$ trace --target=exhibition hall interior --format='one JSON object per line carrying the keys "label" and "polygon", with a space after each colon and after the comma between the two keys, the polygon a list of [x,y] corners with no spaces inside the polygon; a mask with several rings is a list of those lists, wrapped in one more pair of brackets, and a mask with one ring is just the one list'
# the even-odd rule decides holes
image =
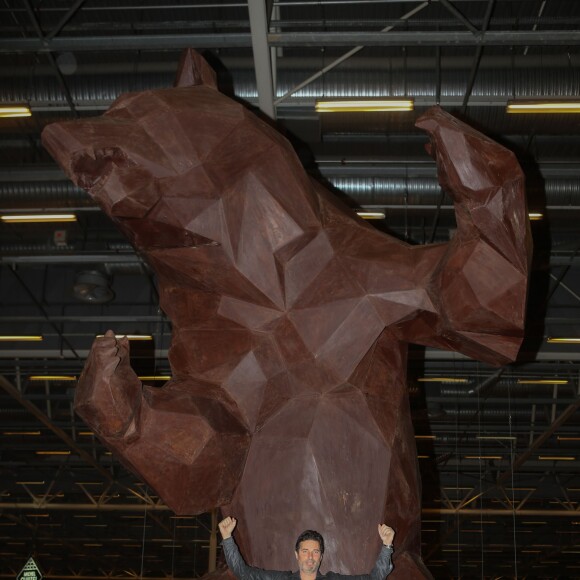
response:
{"label": "exhibition hall interior", "polygon": [[[407,386],[421,486],[421,551],[423,562],[434,578],[580,578],[580,3],[575,0],[125,0],[1,0],[0,17],[0,578],[17,578],[31,556],[45,578],[70,580],[195,578],[223,564],[217,524],[222,515],[219,509],[193,515],[176,515],[153,488],[134,475],[74,411],[75,388],[94,339],[109,330],[130,337],[132,365],[144,385],[160,389],[173,373],[168,359],[173,324],[159,304],[160,288],[153,268],[84,190],[72,183],[41,143],[41,131],[51,123],[100,117],[120,95],[173,87],[182,51],[195,48],[215,70],[219,90],[272,124],[291,144],[304,168],[371,226],[413,246],[445,244],[458,232],[451,196],[439,185],[436,163],[426,152],[427,135],[414,123],[435,104],[514,153],[525,175],[528,217],[533,243],[524,341],[516,362],[497,367],[448,350],[411,344],[408,357]],[[477,274],[492,286],[498,273],[490,267]]]}

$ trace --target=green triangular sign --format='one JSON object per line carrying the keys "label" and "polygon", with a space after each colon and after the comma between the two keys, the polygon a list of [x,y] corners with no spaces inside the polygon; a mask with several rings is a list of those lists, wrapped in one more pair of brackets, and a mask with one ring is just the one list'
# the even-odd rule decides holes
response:
{"label": "green triangular sign", "polygon": [[41,580],[43,576],[39,568],[34,559],[31,556],[18,575],[16,580]]}

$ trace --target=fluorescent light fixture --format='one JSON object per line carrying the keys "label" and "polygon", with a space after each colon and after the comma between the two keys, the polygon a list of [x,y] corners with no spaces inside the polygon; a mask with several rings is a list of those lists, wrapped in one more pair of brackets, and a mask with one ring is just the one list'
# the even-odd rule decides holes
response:
{"label": "fluorescent light fixture", "polygon": [[32,113],[29,107],[23,106],[0,106],[0,118],[30,117]]}
{"label": "fluorescent light fixture", "polygon": [[538,460],[545,461],[575,461],[577,457],[567,456],[538,456]]}
{"label": "fluorescent light fixture", "polygon": [[72,451],[36,451],[35,453],[38,455],[70,455]]}
{"label": "fluorescent light fixture", "polygon": [[477,441],[478,440],[509,440],[513,441],[517,440],[517,436],[476,436]]}
{"label": "fluorescent light fixture", "polygon": [[16,484],[23,485],[44,485],[45,483],[45,481],[17,481]]}
{"label": "fluorescent light fixture", "polygon": [[43,340],[43,336],[39,335],[38,336],[32,335],[0,335],[0,341],[6,341],[29,342],[37,342]]}
{"label": "fluorescent light fixture", "polygon": [[495,455],[467,455],[463,457],[466,459],[479,459],[477,460],[488,459],[501,460],[503,456]]}
{"label": "fluorescent light fixture", "polygon": [[69,222],[77,222],[76,214],[7,214],[0,216],[0,220],[6,223],[36,223]]}
{"label": "fluorescent light fixture", "polygon": [[548,343],[565,344],[580,344],[580,338],[576,337],[548,337],[547,340]]}
{"label": "fluorescent light fixture", "polygon": [[540,385],[544,384],[553,385],[568,384],[569,382],[568,380],[562,379],[518,379],[517,384],[535,384]]}
{"label": "fluorescent light fixture", "polygon": [[537,221],[542,219],[543,218],[543,214],[539,212],[530,212],[528,215],[529,219],[532,221]]}
{"label": "fluorescent light fixture", "polygon": [[[116,339],[120,339],[125,337],[129,340],[141,340],[146,341],[153,340],[153,339],[152,335],[143,335],[123,334],[116,334],[115,337]],[[102,338],[106,335],[100,334],[95,336],[97,337],[95,338]]]}
{"label": "fluorescent light fixture", "polygon": [[446,377],[423,377],[421,378],[417,378],[418,382],[436,382],[457,383],[468,383],[468,379],[464,378]]}
{"label": "fluorescent light fixture", "polygon": [[320,113],[341,112],[398,112],[413,111],[414,107],[414,103],[413,99],[376,99],[371,98],[367,99],[348,99],[326,100],[317,100],[315,106],[315,110]]}
{"label": "fluorescent light fixture", "polygon": [[415,439],[428,439],[432,440],[436,439],[436,436],[434,435],[414,435]]}
{"label": "fluorescent light fixture", "polygon": [[33,375],[28,377],[28,381],[77,381],[77,376],[58,375]]}
{"label": "fluorescent light fixture", "polygon": [[580,100],[564,99],[520,99],[507,101],[506,113],[517,114],[559,114],[580,113]]}
{"label": "fluorescent light fixture", "polygon": [[37,436],[41,435],[41,431],[7,431],[2,433],[3,435],[8,436]]}
{"label": "fluorescent light fixture", "polygon": [[557,436],[557,440],[562,441],[580,441],[580,437],[564,436]]}
{"label": "fluorescent light fixture", "polygon": [[384,212],[374,212],[358,211],[356,212],[358,216],[364,219],[370,220],[375,219],[384,219],[386,216]]}
{"label": "fluorescent light fixture", "polygon": [[170,375],[154,375],[150,376],[138,376],[139,379],[143,381],[164,381],[169,380],[173,377]]}

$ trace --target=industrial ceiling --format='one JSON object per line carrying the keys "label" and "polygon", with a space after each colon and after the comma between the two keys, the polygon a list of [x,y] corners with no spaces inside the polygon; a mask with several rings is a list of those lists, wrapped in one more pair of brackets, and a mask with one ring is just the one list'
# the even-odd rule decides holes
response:
{"label": "industrial ceiling", "polygon": [[[423,485],[423,558],[435,578],[580,578],[580,385],[578,344],[549,344],[548,337],[580,338],[580,114],[506,114],[506,103],[513,99],[580,98],[580,3],[575,0],[277,0],[141,1],[131,0],[3,0],[0,4],[0,105],[29,105],[31,118],[0,118],[0,210],[3,216],[26,212],[75,213],[76,223],[0,224],[0,335],[42,335],[42,342],[0,341],[0,578],[14,578],[32,555],[47,578],[188,578],[205,574],[215,561],[215,513],[178,519],[154,493],[125,470],[72,411],[75,383],[94,337],[112,327],[118,334],[147,334],[154,340],[132,343],[133,362],[140,375],[158,378],[171,373],[167,359],[172,325],[159,308],[154,273],[85,193],[70,184],[40,144],[40,131],[50,122],[102,114],[120,93],[171,86],[181,51],[189,46],[201,51],[216,69],[221,90],[274,118],[310,172],[332,186],[351,207],[386,213],[376,226],[416,245],[449,240],[455,226],[450,200],[438,187],[434,162],[424,152],[425,137],[413,123],[427,107],[438,104],[515,151],[526,174],[529,210],[543,215],[531,223],[535,246],[526,338],[518,363],[499,369],[448,352],[419,348],[410,351],[409,386]],[[414,112],[317,114],[314,101],[327,97],[380,97],[413,97]],[[66,378],[33,380],[39,374]]]}

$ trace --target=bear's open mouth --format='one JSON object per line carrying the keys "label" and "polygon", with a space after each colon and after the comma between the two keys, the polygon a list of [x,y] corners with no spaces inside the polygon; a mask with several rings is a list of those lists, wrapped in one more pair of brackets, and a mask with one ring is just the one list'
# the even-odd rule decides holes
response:
{"label": "bear's open mouth", "polygon": [[114,166],[123,166],[134,165],[120,148],[116,147],[110,147],[93,150],[84,150],[76,153],[72,156],[71,163],[71,170],[76,177],[78,185],[85,189],[90,190],[98,185],[102,186],[110,174]]}

